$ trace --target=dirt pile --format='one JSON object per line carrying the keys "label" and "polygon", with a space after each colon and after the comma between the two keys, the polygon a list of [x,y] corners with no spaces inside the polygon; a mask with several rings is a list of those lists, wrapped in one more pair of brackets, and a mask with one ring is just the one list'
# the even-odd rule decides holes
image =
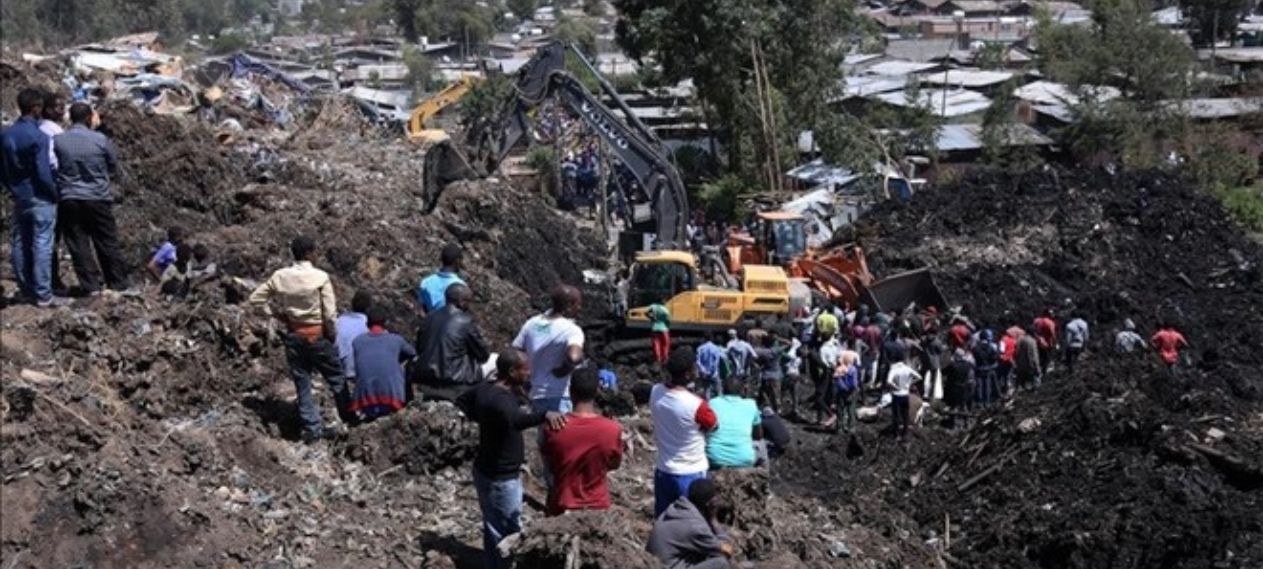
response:
{"label": "dirt pile", "polygon": [[526,568],[561,567],[587,569],[614,567],[633,569],[652,569],[662,566],[655,558],[645,551],[643,537],[648,535],[651,525],[645,518],[624,508],[616,506],[608,511],[584,511],[570,512],[562,516],[542,519],[531,525],[508,549],[513,552],[516,567]]}
{"label": "dirt pile", "polygon": [[[981,414],[981,423],[957,435],[923,429],[906,448],[872,431],[861,431],[855,443],[864,453],[844,453],[839,440],[808,439],[808,455],[790,461],[777,487],[802,492],[823,473],[840,472],[848,484],[823,492],[832,501],[855,506],[857,518],[871,528],[919,536],[965,567],[1253,567],[1263,563],[1263,494],[1263,415],[1260,411],[1263,322],[1263,286],[1259,265],[1263,252],[1230,223],[1216,202],[1179,180],[1160,173],[1114,176],[1103,173],[1050,170],[1020,178],[980,176],[953,187],[924,192],[909,205],[891,205],[871,214],[879,238],[867,246],[878,275],[922,265],[932,265],[945,292],[983,326],[999,329],[1029,322],[1039,309],[1054,307],[1062,321],[1075,314],[1091,323],[1094,335],[1074,377],[1055,369],[1038,392],[1020,394],[1016,401]],[[1175,320],[1192,344],[1190,364],[1171,376],[1151,353],[1125,357],[1113,353],[1113,336],[1127,317],[1151,333],[1158,319]]]}

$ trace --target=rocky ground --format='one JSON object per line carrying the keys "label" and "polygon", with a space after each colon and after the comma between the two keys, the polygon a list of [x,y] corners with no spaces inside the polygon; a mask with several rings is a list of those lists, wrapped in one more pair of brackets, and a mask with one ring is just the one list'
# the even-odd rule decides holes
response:
{"label": "rocky ground", "polygon": [[[493,180],[452,186],[433,215],[420,215],[420,150],[362,122],[344,103],[315,103],[298,134],[250,129],[225,138],[192,118],[144,115],[129,106],[110,106],[101,114],[125,161],[118,210],[128,257],[138,265],[174,223],[211,248],[226,275],[183,300],[161,299],[150,286],[140,296],[85,298],[55,312],[14,305],[0,311],[3,401],[0,405],[0,565],[7,569],[54,567],[478,567],[479,517],[468,473],[474,430],[450,405],[426,403],[352,431],[345,439],[309,446],[298,443],[291,385],[272,325],[239,304],[250,284],[287,262],[286,241],[297,232],[317,236],[342,303],[366,287],[397,309],[394,329],[412,330],[411,289],[448,240],[465,244],[479,322],[498,345],[506,342],[556,282],[580,283],[583,270],[605,268],[600,239],[548,205],[546,199]],[[1259,248],[1230,226],[1217,204],[1162,173],[1123,177],[1049,170],[1019,178],[982,176],[925,193],[912,204],[886,206],[867,217],[866,248],[879,275],[930,264],[950,297],[988,326],[1025,322],[1042,306],[1082,312],[1096,332],[1078,376],[1055,373],[1041,390],[979,414],[971,428],[950,432],[933,423],[900,445],[873,423],[847,439],[797,429],[794,449],[771,470],[723,474],[742,562],[755,567],[1259,567],[1263,562],[1261,346],[1263,299]],[[521,567],[652,567],[641,548],[650,525],[653,439],[648,417],[619,399],[629,454],[623,468],[611,475],[614,511],[543,518],[535,455],[527,475],[526,532],[512,544]],[[1122,359],[1109,354],[1110,335],[1129,316],[1149,331],[1159,317],[1176,317],[1193,344],[1191,367],[1170,378],[1151,356]],[[623,384],[651,379],[643,367]]]}

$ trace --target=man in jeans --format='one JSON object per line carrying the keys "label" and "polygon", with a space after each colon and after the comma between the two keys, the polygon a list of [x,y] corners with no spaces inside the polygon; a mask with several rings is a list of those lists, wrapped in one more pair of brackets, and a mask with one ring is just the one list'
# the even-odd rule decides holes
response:
{"label": "man in jeans", "polygon": [[71,128],[55,137],[55,149],[58,162],[57,178],[60,196],[59,221],[81,288],[88,294],[99,293],[103,285],[115,290],[128,288],[127,277],[119,245],[117,226],[113,211],[113,197],[110,186],[110,176],[117,171],[117,161],[112,143],[102,134],[88,127],[94,111],[86,103],[75,103],[70,108]]}
{"label": "man in jeans", "polygon": [[39,128],[43,106],[43,93],[34,89],[25,89],[18,93],[17,102],[22,116],[0,134],[0,172],[14,202],[13,218],[11,222],[11,260],[17,283],[24,300],[34,301],[38,306],[45,307],[63,303],[62,299],[54,301],[52,289],[52,266],[57,194],[51,163],[51,139]]}
{"label": "man in jeans", "polygon": [[482,383],[462,394],[455,402],[458,408],[479,425],[479,443],[472,470],[472,474],[483,519],[484,568],[498,569],[509,565],[498,553],[498,543],[506,537],[519,532],[523,493],[520,472],[524,459],[523,430],[548,422],[550,429],[559,430],[567,423],[564,415],[554,411],[523,411],[520,404],[525,395],[525,385],[531,374],[531,366],[527,358],[514,348],[501,351],[496,363],[496,381]]}
{"label": "man in jeans", "polygon": [[334,397],[339,416],[344,419],[349,416],[350,395],[334,343],[331,341],[335,333],[336,302],[332,283],[327,273],[314,267],[312,263],[316,256],[316,243],[309,237],[299,236],[292,241],[291,250],[296,264],[277,270],[250,295],[249,302],[271,312],[271,304],[275,303],[282,309],[278,316],[288,327],[284,339],[289,370],[296,387],[300,417],[303,424],[303,441],[310,443],[328,436],[312,393],[312,373],[317,372],[324,376]]}

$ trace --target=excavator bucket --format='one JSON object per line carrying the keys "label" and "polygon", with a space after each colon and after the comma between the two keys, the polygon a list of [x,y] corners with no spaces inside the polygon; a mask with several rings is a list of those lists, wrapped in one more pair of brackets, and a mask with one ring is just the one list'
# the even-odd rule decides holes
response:
{"label": "excavator bucket", "polygon": [[481,177],[465,156],[451,139],[443,139],[432,143],[425,151],[422,194],[425,214],[431,213],[437,205],[440,194],[449,183],[461,180],[477,179]]}
{"label": "excavator bucket", "polygon": [[880,311],[901,310],[915,303],[919,310],[932,306],[941,311],[947,310],[947,301],[928,269],[919,269],[895,275],[871,284],[864,292],[862,297],[869,306]]}

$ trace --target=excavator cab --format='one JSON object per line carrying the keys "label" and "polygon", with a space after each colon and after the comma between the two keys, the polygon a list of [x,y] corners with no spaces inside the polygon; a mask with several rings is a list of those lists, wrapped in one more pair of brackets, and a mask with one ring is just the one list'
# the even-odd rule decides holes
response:
{"label": "excavator cab", "polygon": [[790,212],[777,211],[773,212],[761,212],[757,215],[759,227],[763,240],[763,248],[768,259],[762,264],[776,265],[784,267],[790,265],[807,252],[806,233],[806,220],[799,214]]}

